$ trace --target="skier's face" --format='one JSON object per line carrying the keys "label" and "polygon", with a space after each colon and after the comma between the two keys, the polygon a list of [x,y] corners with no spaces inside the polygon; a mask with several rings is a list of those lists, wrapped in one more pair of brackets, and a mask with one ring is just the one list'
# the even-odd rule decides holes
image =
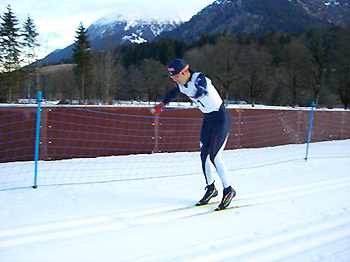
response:
{"label": "skier's face", "polygon": [[179,73],[175,75],[170,76],[177,84],[184,85],[187,83],[190,75],[189,70],[185,70],[185,71]]}

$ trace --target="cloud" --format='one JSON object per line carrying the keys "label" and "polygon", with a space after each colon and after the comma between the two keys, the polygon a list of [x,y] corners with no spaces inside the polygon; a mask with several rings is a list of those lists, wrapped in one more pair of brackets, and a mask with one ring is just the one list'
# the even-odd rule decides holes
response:
{"label": "cloud", "polygon": [[[179,17],[184,20],[187,20],[203,8],[213,2],[213,0],[179,0],[170,2],[162,0],[105,0],[101,1],[91,0],[78,0],[74,1],[68,0],[38,0],[34,1],[22,0],[17,0],[10,3],[12,10],[22,26],[28,15],[32,18],[39,34],[39,40],[41,45],[39,57],[37,58],[42,58],[51,52],[58,48],[64,48],[74,42],[77,29],[81,21],[86,28],[103,16],[114,14],[127,14],[133,12],[147,13],[150,16],[160,19],[164,19],[174,16]],[[5,12],[7,4],[0,11]]]}

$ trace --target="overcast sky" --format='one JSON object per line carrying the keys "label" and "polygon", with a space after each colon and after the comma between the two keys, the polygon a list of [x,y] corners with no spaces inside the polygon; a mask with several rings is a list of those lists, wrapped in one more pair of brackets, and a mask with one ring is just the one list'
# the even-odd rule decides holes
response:
{"label": "overcast sky", "polygon": [[0,0],[1,16],[7,11],[7,6],[10,5],[13,12],[21,26],[26,19],[28,15],[32,18],[39,34],[38,40],[41,46],[37,50],[38,60],[55,50],[64,48],[73,43],[75,38],[75,33],[81,21],[86,28],[103,16],[110,15],[114,13],[121,14],[137,11],[146,12],[151,15],[159,18],[177,16],[187,20],[208,5],[214,2],[214,0],[176,0],[172,1],[150,0],[102,0],[98,1],[94,0],[33,0]]}

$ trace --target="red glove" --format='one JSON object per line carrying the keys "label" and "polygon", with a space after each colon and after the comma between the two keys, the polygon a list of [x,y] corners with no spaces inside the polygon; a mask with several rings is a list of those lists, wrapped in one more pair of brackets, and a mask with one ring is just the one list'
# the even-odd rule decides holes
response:
{"label": "red glove", "polygon": [[151,113],[155,115],[155,116],[159,116],[165,106],[164,102],[160,102],[160,103],[155,106],[155,107],[151,109]]}

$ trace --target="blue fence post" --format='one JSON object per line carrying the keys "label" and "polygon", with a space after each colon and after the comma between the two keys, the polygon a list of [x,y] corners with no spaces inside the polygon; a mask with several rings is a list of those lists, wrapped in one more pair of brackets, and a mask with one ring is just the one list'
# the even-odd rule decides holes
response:
{"label": "blue fence post", "polygon": [[40,135],[40,128],[41,110],[42,92],[40,91],[38,91],[37,98],[37,116],[36,127],[35,146],[35,162],[34,179],[34,183],[33,188],[37,188],[37,175],[38,165],[39,153]]}
{"label": "blue fence post", "polygon": [[312,132],[313,122],[314,108],[315,104],[313,100],[311,106],[311,110],[309,124],[308,138],[307,143],[306,154],[305,161],[307,161],[308,157],[309,146],[311,138]]}

